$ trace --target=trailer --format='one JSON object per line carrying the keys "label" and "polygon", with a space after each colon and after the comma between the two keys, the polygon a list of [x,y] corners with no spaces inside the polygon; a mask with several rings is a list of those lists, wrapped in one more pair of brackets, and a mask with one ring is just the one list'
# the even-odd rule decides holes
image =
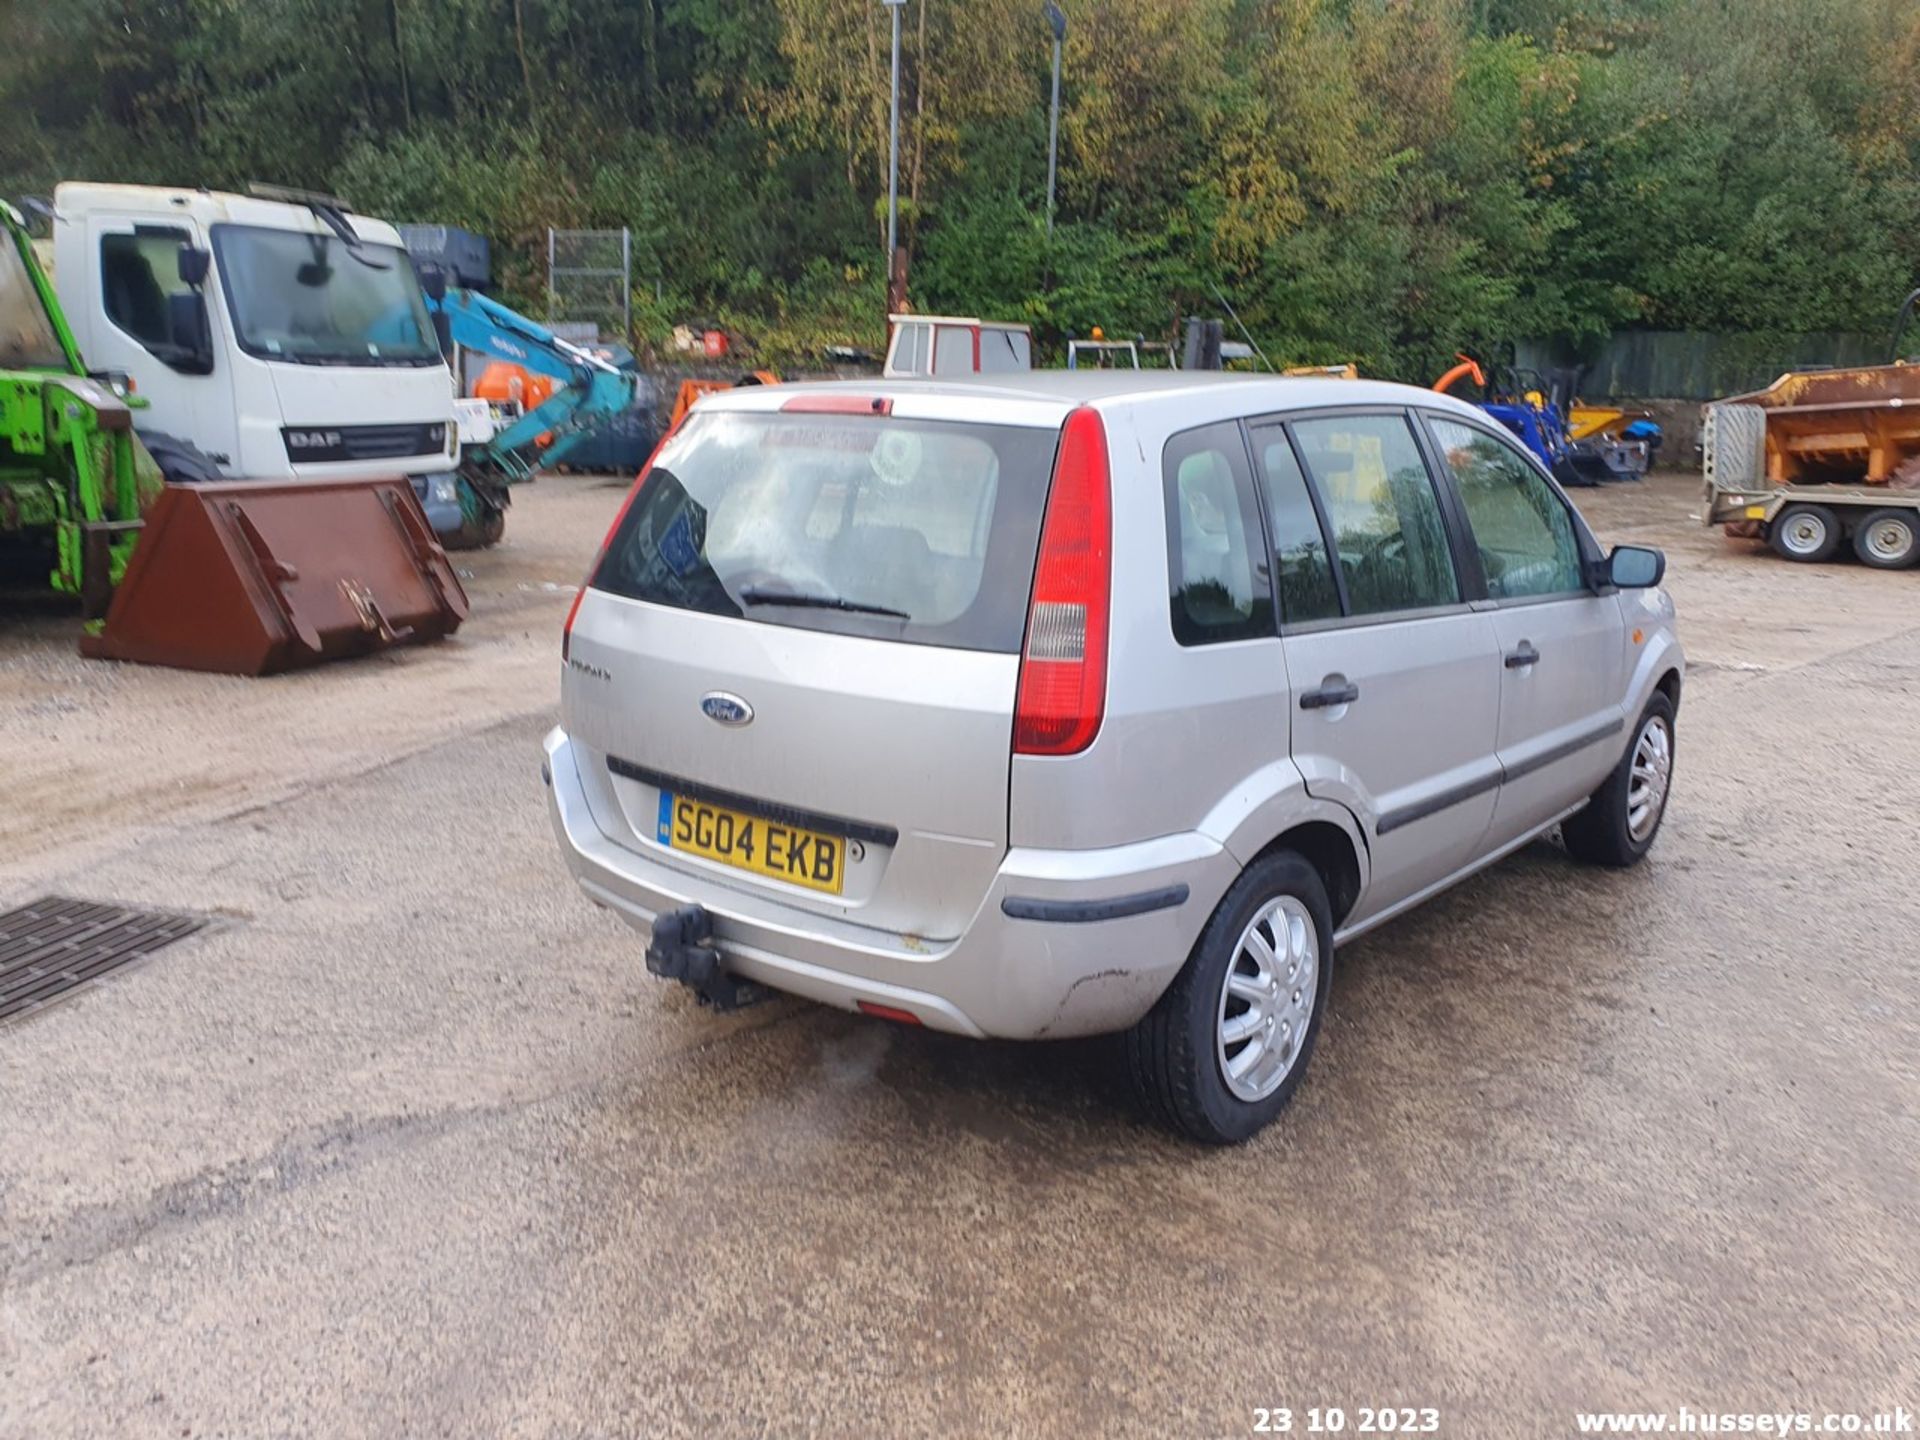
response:
{"label": "trailer", "polygon": [[1905,569],[1920,561],[1920,365],[1896,363],[1882,366],[1785,374],[1764,390],[1714,403],[1704,409],[1702,439],[1705,500],[1702,519],[1732,535],[1763,539],[1782,557],[1807,564],[1831,559],[1848,543],[1861,562],[1878,569]]}

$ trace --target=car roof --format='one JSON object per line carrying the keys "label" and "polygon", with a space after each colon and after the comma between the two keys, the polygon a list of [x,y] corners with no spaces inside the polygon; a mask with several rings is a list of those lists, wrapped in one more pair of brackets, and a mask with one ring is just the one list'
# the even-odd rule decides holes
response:
{"label": "car roof", "polygon": [[954,410],[982,402],[1061,412],[1085,404],[1104,409],[1144,403],[1154,407],[1233,393],[1234,409],[1248,415],[1353,406],[1425,406],[1478,416],[1482,413],[1466,403],[1428,389],[1385,381],[1241,372],[1103,369],[1095,370],[1040,370],[989,375],[928,378],[881,378],[785,383],[771,393],[759,387],[715,393],[702,403],[716,409],[776,409],[801,394],[854,394],[938,402],[941,410]]}

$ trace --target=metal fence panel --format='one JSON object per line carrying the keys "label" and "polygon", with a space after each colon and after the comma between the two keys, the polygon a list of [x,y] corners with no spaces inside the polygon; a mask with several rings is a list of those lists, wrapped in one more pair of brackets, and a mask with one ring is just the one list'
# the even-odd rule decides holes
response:
{"label": "metal fence panel", "polygon": [[1786,370],[1885,363],[1885,336],[1841,333],[1780,335],[1637,331],[1616,333],[1591,353],[1579,354],[1546,342],[1521,342],[1515,349],[1518,364],[1543,371],[1576,365],[1582,368],[1581,394],[1586,398],[1651,398],[1708,400],[1763,388]]}
{"label": "metal fence panel", "polygon": [[625,227],[608,230],[548,230],[549,314],[553,321],[596,325],[601,336],[616,336],[622,344],[632,345],[631,304],[631,269],[632,251],[630,231]]}

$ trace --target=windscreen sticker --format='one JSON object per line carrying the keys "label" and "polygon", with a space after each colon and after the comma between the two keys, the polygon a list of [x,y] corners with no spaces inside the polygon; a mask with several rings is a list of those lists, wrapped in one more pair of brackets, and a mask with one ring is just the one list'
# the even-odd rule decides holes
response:
{"label": "windscreen sticker", "polygon": [[689,514],[684,509],[669,526],[660,543],[660,552],[670,569],[679,577],[684,578],[700,567],[701,561],[698,545],[694,538]]}
{"label": "windscreen sticker", "polygon": [[921,435],[904,429],[889,429],[881,434],[869,458],[870,467],[883,482],[896,487],[905,486],[915,479],[922,466],[924,449]]}
{"label": "windscreen sticker", "polygon": [[758,438],[757,443],[764,448],[793,448],[845,453],[862,453],[872,449],[875,442],[871,428],[865,425],[830,425],[815,423],[786,422],[769,426]]}

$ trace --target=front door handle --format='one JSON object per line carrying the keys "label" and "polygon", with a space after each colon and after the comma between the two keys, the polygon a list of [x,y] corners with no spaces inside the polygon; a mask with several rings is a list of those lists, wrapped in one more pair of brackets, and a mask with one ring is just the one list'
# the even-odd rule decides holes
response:
{"label": "front door handle", "polygon": [[1540,653],[1528,640],[1522,640],[1516,649],[1506,654],[1504,662],[1507,669],[1520,669],[1536,664],[1540,658]]}
{"label": "front door handle", "polygon": [[1359,699],[1358,685],[1339,677],[1328,677],[1319,687],[1302,693],[1299,702],[1302,709],[1308,710],[1337,707],[1349,704]]}

